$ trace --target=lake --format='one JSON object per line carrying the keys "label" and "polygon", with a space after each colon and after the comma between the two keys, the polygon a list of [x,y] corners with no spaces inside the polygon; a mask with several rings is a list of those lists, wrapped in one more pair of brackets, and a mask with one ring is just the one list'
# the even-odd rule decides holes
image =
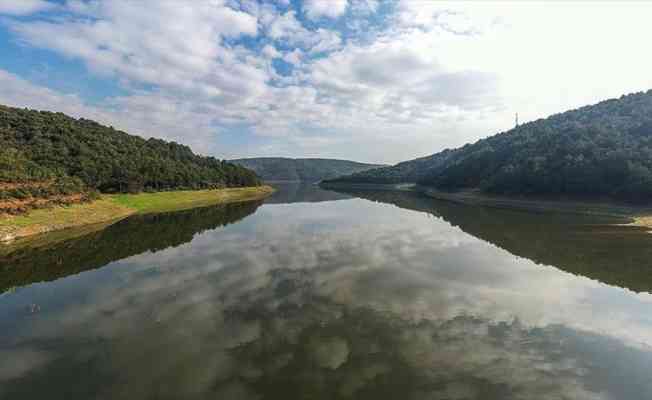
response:
{"label": "lake", "polygon": [[457,205],[401,192],[331,192],[312,185],[283,185],[267,201],[225,205],[162,215],[133,217],[105,228],[47,236],[32,245],[1,250],[0,261],[0,399],[322,399],[652,399],[652,236],[639,228],[619,226],[620,220],[557,214],[539,214]]}

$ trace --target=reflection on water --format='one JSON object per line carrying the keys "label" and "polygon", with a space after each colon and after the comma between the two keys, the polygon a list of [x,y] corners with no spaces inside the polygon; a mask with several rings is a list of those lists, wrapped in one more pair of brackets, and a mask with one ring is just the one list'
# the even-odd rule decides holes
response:
{"label": "reflection on water", "polygon": [[304,202],[317,202],[341,200],[353,198],[347,194],[323,189],[317,184],[302,182],[273,182],[272,186],[277,190],[265,200],[265,204],[280,204]]}
{"label": "reflection on water", "polygon": [[519,211],[461,205],[432,199],[415,193],[397,192],[353,191],[349,194],[375,201],[394,204],[402,208],[426,212],[439,217],[470,234],[502,248],[518,256],[527,258],[541,264],[554,266],[569,272],[586,276],[610,284],[641,292],[652,292],[652,237],[645,228],[639,227],[622,226],[623,220],[615,218],[548,213],[531,213]]}
{"label": "reflection on water", "polygon": [[21,247],[0,257],[0,291],[34,282],[49,281],[106,265],[110,262],[148,251],[156,251],[190,242],[196,234],[235,222],[255,212],[262,202],[250,202],[229,204],[164,214],[136,216],[123,220],[104,229],[85,235],[51,243],[47,241],[42,245]]}
{"label": "reflection on water", "polygon": [[[506,245],[498,246],[444,213],[424,213],[360,199],[314,203],[264,204],[248,217],[221,229],[196,229],[193,237],[163,246],[144,247],[145,253],[130,252],[104,267],[51,282],[22,287],[0,296],[0,398],[70,398],[325,399],[652,399],[652,383],[648,377],[652,362],[652,295],[625,290],[519,257]],[[62,262],[75,258],[72,250]],[[444,218],[464,229],[451,226]]]}

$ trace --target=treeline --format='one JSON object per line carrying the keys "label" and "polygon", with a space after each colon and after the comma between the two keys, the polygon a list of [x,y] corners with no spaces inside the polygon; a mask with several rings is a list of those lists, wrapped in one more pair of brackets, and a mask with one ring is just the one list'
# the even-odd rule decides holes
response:
{"label": "treeline", "polygon": [[232,162],[252,170],[256,172],[262,179],[276,181],[300,181],[313,183],[325,179],[329,179],[375,168],[382,167],[383,165],[359,163],[353,161],[333,159],[305,158],[296,158],[298,159],[275,157],[263,157],[259,158],[253,158],[230,160]]}
{"label": "treeline", "polygon": [[60,113],[38,111],[0,106],[0,182],[64,181],[68,184],[80,183],[88,188],[106,192],[130,192],[253,186],[259,185],[260,181],[253,171],[212,157],[205,157],[194,154],[189,147],[179,144],[158,139],[144,139],[86,119],[75,119]]}
{"label": "treeline", "polygon": [[94,199],[97,195],[96,191],[87,187],[79,178],[69,176],[64,173],[45,168],[28,159],[15,148],[4,146],[0,142],[0,213],[19,213],[31,208],[45,207],[54,204],[66,204]]}
{"label": "treeline", "polygon": [[505,194],[607,196],[640,203],[652,199],[652,90],[624,96],[522,125],[511,130],[454,150],[447,150],[429,157],[342,178],[338,182],[381,183],[414,182],[447,190],[478,188],[488,193]]}

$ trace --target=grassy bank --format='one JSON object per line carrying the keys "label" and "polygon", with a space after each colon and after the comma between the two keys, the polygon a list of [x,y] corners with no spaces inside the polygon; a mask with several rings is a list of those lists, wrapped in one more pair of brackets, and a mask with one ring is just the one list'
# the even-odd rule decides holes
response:
{"label": "grassy bank", "polygon": [[272,193],[273,189],[267,185],[258,187],[234,188],[215,190],[189,191],[178,191],[134,194],[104,195],[101,199],[88,203],[33,210],[25,214],[0,218],[0,242],[6,242],[42,233],[55,231],[75,227],[108,223],[119,220],[133,214],[158,213],[175,211],[218,204],[261,199]]}
{"label": "grassy bank", "polygon": [[139,213],[156,213],[176,211],[224,203],[260,199],[272,193],[273,189],[268,186],[261,186],[259,187],[233,188],[217,190],[187,191],[159,192],[154,193],[124,194],[110,196],[111,200],[117,204],[135,210]]}

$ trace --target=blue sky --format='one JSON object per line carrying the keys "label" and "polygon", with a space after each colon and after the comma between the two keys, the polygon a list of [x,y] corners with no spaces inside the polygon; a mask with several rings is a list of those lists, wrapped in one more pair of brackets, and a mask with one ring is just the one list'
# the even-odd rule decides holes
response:
{"label": "blue sky", "polygon": [[328,157],[392,163],[461,145],[512,127],[516,111],[524,121],[597,101],[652,87],[652,56],[647,52],[652,6],[647,3],[438,2],[425,0],[309,0],[303,1],[191,0],[0,0],[0,103],[56,111],[89,118],[147,137],[154,136],[186,143],[198,152],[224,158],[263,156]]}

